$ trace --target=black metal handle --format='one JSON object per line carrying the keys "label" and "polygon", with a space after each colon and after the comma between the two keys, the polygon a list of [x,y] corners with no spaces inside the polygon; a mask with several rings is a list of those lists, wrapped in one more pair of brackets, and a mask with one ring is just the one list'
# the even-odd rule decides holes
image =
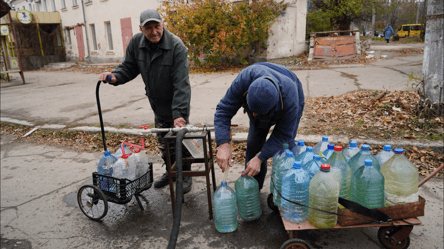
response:
{"label": "black metal handle", "polygon": [[[103,122],[101,107],[100,102],[99,94],[99,90],[101,82],[102,81],[98,81],[96,88],[96,99],[97,103],[98,111],[100,122],[102,138],[103,145],[104,147],[104,151],[106,151],[107,150],[105,134]],[[108,77],[110,77],[109,75]]]}

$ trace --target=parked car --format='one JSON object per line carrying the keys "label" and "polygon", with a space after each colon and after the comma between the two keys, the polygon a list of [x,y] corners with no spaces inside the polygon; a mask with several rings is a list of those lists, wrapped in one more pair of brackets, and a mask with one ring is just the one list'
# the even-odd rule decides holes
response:
{"label": "parked car", "polygon": [[424,27],[422,24],[403,24],[405,25],[401,25],[401,26],[398,30],[397,34],[399,37],[403,37],[419,35],[420,35],[422,31],[423,33]]}

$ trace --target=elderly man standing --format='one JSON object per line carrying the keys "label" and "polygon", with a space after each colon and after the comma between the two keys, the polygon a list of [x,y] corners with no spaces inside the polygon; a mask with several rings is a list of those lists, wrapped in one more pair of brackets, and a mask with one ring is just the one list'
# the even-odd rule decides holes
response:
{"label": "elderly man standing", "polygon": [[[107,72],[100,74],[99,80],[104,81],[111,75],[110,83],[114,85],[119,85],[124,84],[132,80],[140,74],[145,84],[146,93],[152,109],[155,115],[155,127],[160,128],[182,127],[189,122],[191,90],[189,79],[188,51],[181,39],[176,36],[164,28],[164,23],[159,13],[155,10],[148,9],[142,12],[140,16],[140,24],[139,28],[141,32],[133,36],[130,41],[126,50],[124,61],[112,72]],[[162,158],[166,163],[166,151],[163,138],[167,133],[161,133],[156,136],[160,144],[159,148],[162,153]],[[158,188],[166,186],[169,182],[168,177],[168,172],[166,172],[159,180],[155,181],[154,186]],[[192,182],[191,177],[184,177],[184,184],[183,188],[185,194],[191,190]],[[170,144],[171,163],[175,163],[175,150],[174,143]],[[183,164],[183,171],[190,170],[191,164]],[[184,157],[190,157],[189,151],[183,147]]]}
{"label": "elderly man standing", "polygon": [[[241,71],[217,106],[214,120],[216,141],[218,147],[217,156],[217,162],[223,173],[226,169],[227,165],[231,167],[231,163],[230,130],[231,120],[240,108],[244,107],[244,113],[248,114],[250,121],[250,125],[247,143],[244,175],[253,176],[258,181],[260,190],[262,189],[267,170],[267,159],[271,158],[277,151],[281,149],[284,143],[288,143],[291,150],[295,145],[293,141],[296,135],[300,119],[302,115],[304,106],[304,98],[302,86],[296,75],[286,67],[270,63],[256,63]],[[273,130],[268,140],[266,138],[272,125]]]}

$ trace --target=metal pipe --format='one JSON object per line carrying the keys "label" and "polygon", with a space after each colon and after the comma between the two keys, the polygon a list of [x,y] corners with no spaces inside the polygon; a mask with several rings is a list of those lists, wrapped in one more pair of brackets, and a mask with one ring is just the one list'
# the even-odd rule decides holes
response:
{"label": "metal pipe", "polygon": [[153,128],[144,130],[141,132],[142,134],[159,133],[169,132],[171,131],[176,133],[185,129],[186,129],[190,132],[207,131],[214,130],[214,127],[181,127],[179,128]]}
{"label": "metal pipe", "polygon": [[418,184],[418,188],[420,187],[431,178],[440,171],[444,168],[444,164],[441,164],[440,167],[439,167],[423,180]]}
{"label": "metal pipe", "polygon": [[86,19],[85,14],[85,9],[84,2],[85,1],[81,0],[82,5],[83,17],[85,29],[86,43],[87,47],[87,51],[88,55],[86,56],[88,57],[84,58],[89,60],[90,54],[89,43],[87,27]]}

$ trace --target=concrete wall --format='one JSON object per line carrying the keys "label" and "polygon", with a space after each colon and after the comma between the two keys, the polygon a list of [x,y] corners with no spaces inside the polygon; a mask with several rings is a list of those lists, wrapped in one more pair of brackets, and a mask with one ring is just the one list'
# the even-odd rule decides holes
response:
{"label": "concrete wall", "polygon": [[442,0],[428,0],[427,13],[428,18],[426,26],[425,43],[423,66],[423,70],[425,89],[425,97],[429,99],[433,103],[440,103],[444,102],[444,87],[443,80],[444,70],[443,72],[444,64],[444,20],[443,16],[444,10],[444,4]]}

